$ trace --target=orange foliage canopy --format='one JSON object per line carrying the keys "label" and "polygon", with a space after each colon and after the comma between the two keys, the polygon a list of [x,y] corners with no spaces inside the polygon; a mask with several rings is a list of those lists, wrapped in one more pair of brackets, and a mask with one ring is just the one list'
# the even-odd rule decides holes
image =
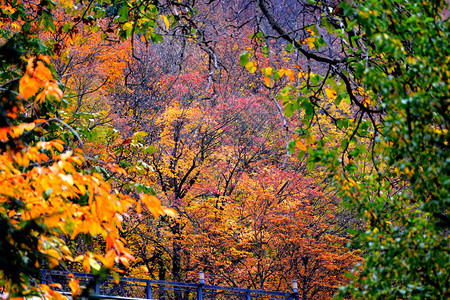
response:
{"label": "orange foliage canopy", "polygon": [[[26,137],[36,129],[47,125],[53,121],[63,122],[56,118],[39,119],[29,123],[21,123],[16,112],[25,111],[20,103],[15,103],[10,107],[8,116],[19,125],[0,128],[0,141],[5,147],[0,152],[0,220],[8,229],[2,239],[2,251],[9,249],[16,250],[26,267],[36,270],[43,268],[53,268],[61,264],[63,260],[80,263],[86,272],[100,273],[106,271],[121,272],[118,265],[128,266],[130,260],[134,259],[124,245],[118,230],[122,223],[122,216],[132,205],[141,205],[130,197],[114,191],[109,183],[104,180],[100,174],[83,171],[86,163],[81,148],[69,149],[62,140],[54,139],[25,144]],[[34,105],[53,99],[59,100],[63,95],[48,66],[50,62],[46,56],[30,57],[25,73],[19,82],[19,94],[26,100],[34,96]],[[28,286],[28,274],[23,273],[23,266],[17,266],[17,270],[2,268],[0,272],[2,279],[0,283],[13,296],[35,293],[36,289]],[[64,242],[81,234],[87,236],[102,236],[106,243],[104,255],[87,252],[75,258]],[[166,212],[155,196],[142,196],[142,201],[156,217]],[[45,296],[58,299],[61,295],[52,291],[47,285],[41,285],[38,291]],[[74,296],[81,291],[77,282],[72,280],[70,286]],[[115,167],[112,171],[125,175],[125,170]]]}

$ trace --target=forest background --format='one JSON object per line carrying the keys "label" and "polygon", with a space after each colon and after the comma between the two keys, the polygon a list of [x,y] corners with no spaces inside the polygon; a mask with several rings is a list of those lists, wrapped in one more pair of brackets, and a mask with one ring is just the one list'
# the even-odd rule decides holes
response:
{"label": "forest background", "polygon": [[[203,269],[209,284],[277,290],[286,290],[292,279],[297,279],[302,299],[328,299],[338,292],[339,297],[370,298],[444,298],[449,295],[448,214],[449,194],[448,115],[448,14],[446,1],[265,1],[261,0],[211,1],[22,1],[1,1],[1,73],[0,174],[2,185],[0,193],[0,284],[11,297],[38,294],[59,298],[61,294],[38,282],[41,267],[92,272],[99,276],[109,273],[164,280],[190,281]],[[75,278],[70,284],[74,297],[81,292]]]}

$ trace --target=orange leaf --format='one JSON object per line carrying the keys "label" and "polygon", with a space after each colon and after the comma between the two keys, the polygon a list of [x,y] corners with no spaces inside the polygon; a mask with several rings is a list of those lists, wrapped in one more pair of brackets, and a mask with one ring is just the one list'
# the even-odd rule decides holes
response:
{"label": "orange leaf", "polygon": [[149,210],[154,216],[156,218],[157,218],[161,215],[164,215],[165,213],[163,208],[158,198],[154,196],[151,195],[141,194],[141,200],[146,206]]}
{"label": "orange leaf", "polygon": [[264,76],[264,82],[266,85],[266,86],[270,88],[273,87],[273,83],[271,78],[266,76]]}
{"label": "orange leaf", "polygon": [[90,258],[86,256],[85,259],[84,259],[82,264],[84,268],[87,271],[85,272],[90,272],[91,268],[90,263]]}
{"label": "orange leaf", "polygon": [[71,290],[72,298],[74,298],[81,293],[81,290],[79,284],[79,280],[74,278],[71,278],[69,282],[69,286]]}
{"label": "orange leaf", "polygon": [[51,72],[44,64],[42,61],[37,61],[36,66],[36,67],[33,74],[36,78],[44,82],[48,81],[52,81],[53,79]]}
{"label": "orange leaf", "polygon": [[307,151],[307,148],[303,142],[299,139],[297,139],[295,145],[296,143],[296,147],[302,151]]}
{"label": "orange leaf", "polygon": [[140,202],[137,202],[136,205],[136,211],[139,215],[142,211],[142,208]]}
{"label": "orange leaf", "polygon": [[334,101],[337,96],[337,92],[334,90],[329,88],[325,88],[325,92],[327,96],[330,100]]}
{"label": "orange leaf", "polygon": [[106,254],[104,258],[104,263],[106,267],[112,268],[114,264],[116,253],[114,249],[110,249]]}
{"label": "orange leaf", "polygon": [[61,289],[62,289],[62,285],[58,283],[53,283],[48,285],[51,287],[55,287]]}
{"label": "orange leaf", "polygon": [[175,210],[170,208],[166,208],[165,210],[164,208],[164,213],[168,216],[169,216],[173,218],[178,218],[178,214]]}
{"label": "orange leaf", "polygon": [[33,77],[31,77],[27,74],[25,74],[19,81],[19,93],[23,98],[27,99],[30,97],[35,95],[39,90],[41,88],[41,84],[39,80]]}

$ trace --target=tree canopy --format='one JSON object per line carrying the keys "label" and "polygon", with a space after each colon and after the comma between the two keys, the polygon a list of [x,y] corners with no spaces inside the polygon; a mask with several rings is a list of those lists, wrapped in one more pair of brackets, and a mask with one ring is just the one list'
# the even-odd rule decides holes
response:
{"label": "tree canopy", "polygon": [[[449,41],[448,2],[440,0],[282,1],[249,0],[177,1],[33,1],[5,0],[0,4],[0,284],[11,297],[38,294],[58,298],[62,295],[38,281],[40,268],[83,270],[101,276],[109,272],[161,279],[187,280],[203,269],[213,284],[245,285],[257,288],[286,289],[291,279],[300,279],[303,299],[354,298],[374,299],[423,298],[440,299],[449,297],[449,128]],[[70,285],[74,296],[81,293],[75,279]]]}

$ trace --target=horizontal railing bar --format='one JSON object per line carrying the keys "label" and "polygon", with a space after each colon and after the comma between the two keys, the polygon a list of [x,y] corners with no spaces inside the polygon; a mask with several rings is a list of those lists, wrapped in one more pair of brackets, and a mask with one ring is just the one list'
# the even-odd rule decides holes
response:
{"label": "horizontal railing bar", "polygon": [[[292,293],[286,292],[269,291],[263,290],[251,289],[237,288],[233,287],[217,286],[201,284],[188,283],[148,279],[125,277],[121,277],[120,282],[127,284],[127,282],[130,282],[129,286],[139,286],[130,283],[142,283],[160,286],[165,286],[166,289],[178,290],[177,287],[185,287],[196,289],[200,286],[208,293],[210,292],[205,290],[218,291],[228,291],[244,293],[250,293],[251,295],[258,294],[262,295],[281,296],[288,297],[292,295]],[[68,276],[70,272],[53,270],[49,271],[45,270],[41,270],[43,274],[47,274],[61,276]],[[87,278],[92,279],[95,277],[91,274],[76,272],[72,272],[75,277]],[[122,299],[142,299],[140,298],[119,298]],[[112,276],[108,276],[108,280],[114,280]],[[117,296],[104,296],[113,299],[117,298],[111,298]],[[105,282],[103,280],[99,280],[99,283]],[[142,287],[146,287],[143,284]]]}
{"label": "horizontal railing bar", "polygon": [[[137,298],[127,297],[115,296],[101,295],[91,294],[87,297],[85,298],[90,299],[107,299],[126,300],[143,300],[143,298]],[[65,292],[60,293],[71,298],[71,293]],[[145,299],[148,300],[153,300],[151,299]],[[80,298],[83,299],[83,297]]]}
{"label": "horizontal railing bar", "polygon": [[101,295],[93,294],[88,296],[89,299],[113,299],[130,300],[141,300],[144,298],[135,298],[127,297],[115,296]]}
{"label": "horizontal railing bar", "polygon": [[206,289],[216,289],[232,291],[246,292],[248,291],[253,294],[255,293],[264,294],[276,295],[285,296],[291,295],[291,293],[285,292],[268,291],[262,290],[250,289],[236,288],[232,287],[216,286],[208,285],[204,285],[203,288]]}

